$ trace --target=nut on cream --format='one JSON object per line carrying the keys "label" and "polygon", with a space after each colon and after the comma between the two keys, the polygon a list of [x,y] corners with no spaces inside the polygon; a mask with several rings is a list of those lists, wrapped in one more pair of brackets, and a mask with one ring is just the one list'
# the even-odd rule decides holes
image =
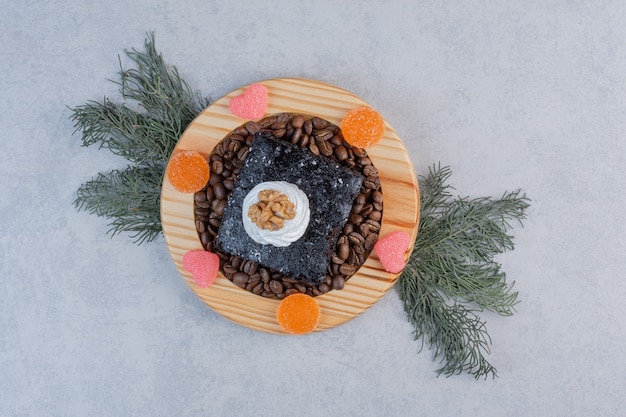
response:
{"label": "nut on cream", "polygon": [[[244,228],[250,237],[256,242],[260,244],[267,244],[279,247],[285,247],[296,241],[304,235],[308,226],[310,218],[309,199],[296,185],[283,181],[269,181],[257,184],[245,197],[242,206],[242,220]],[[260,228],[257,224],[252,221],[248,215],[249,208],[258,202],[258,196],[259,192],[265,190],[275,190],[287,196],[290,202],[294,203],[296,213],[294,218],[290,220],[285,220],[283,227],[275,231]]]}

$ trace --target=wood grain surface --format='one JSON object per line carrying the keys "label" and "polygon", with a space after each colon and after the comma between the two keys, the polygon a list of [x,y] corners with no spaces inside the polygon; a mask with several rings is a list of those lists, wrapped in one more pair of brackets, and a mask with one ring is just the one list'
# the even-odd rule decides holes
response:
{"label": "wood grain surface", "polygon": [[[165,178],[161,195],[161,217],[165,240],[172,258],[180,274],[197,296],[215,311],[239,324],[256,330],[279,334],[286,334],[277,322],[275,314],[279,301],[263,298],[238,287],[220,274],[215,283],[207,288],[201,288],[195,285],[192,276],[182,266],[182,257],[187,251],[203,249],[196,231],[194,219],[193,194],[178,193]],[[419,194],[415,172],[406,148],[391,126],[385,121],[385,134],[381,141],[366,151],[378,169],[384,198],[384,208],[380,236],[399,230],[406,231],[412,237],[411,242],[415,241],[419,216]],[[337,87],[317,81],[305,79],[284,78],[259,81],[268,88],[269,103],[266,115],[285,112],[299,113],[318,116],[340,126],[343,117],[347,111],[358,106],[370,105],[351,93]],[[373,250],[364,265],[347,281],[343,290],[334,290],[315,298],[321,307],[321,318],[316,332],[332,328],[348,321],[364,312],[381,298],[394,284],[399,274],[386,273]],[[207,156],[213,149],[229,132],[247,121],[232,114],[227,107],[231,99],[245,91],[245,86],[217,100],[203,111],[190,125],[177,143],[174,153],[183,150],[196,150]],[[413,243],[405,256],[413,249]]]}

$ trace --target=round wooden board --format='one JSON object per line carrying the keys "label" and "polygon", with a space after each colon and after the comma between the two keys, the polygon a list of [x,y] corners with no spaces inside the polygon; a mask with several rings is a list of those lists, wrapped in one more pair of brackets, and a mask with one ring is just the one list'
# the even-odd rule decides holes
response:
{"label": "round wooden board", "polygon": [[[255,295],[234,285],[220,273],[215,283],[207,288],[201,288],[195,285],[191,274],[182,267],[182,257],[187,251],[203,249],[195,227],[193,200],[193,194],[179,193],[165,178],[161,195],[161,216],[164,235],[169,251],[178,270],[187,283],[200,299],[223,316],[239,324],[257,330],[278,334],[286,334],[276,321],[276,311],[279,301]],[[385,121],[385,134],[381,141],[366,151],[378,169],[384,198],[384,209],[380,237],[399,230],[407,232],[411,237],[411,243],[416,240],[419,217],[419,192],[415,173],[409,155],[401,140],[391,126]],[[286,112],[307,114],[321,117],[339,126],[346,112],[356,107],[369,104],[347,91],[322,82],[305,79],[284,78],[259,81],[268,88],[268,108],[265,115]],[[386,273],[373,250],[371,255],[357,273],[347,281],[343,290],[333,290],[316,298],[321,308],[320,322],[315,332],[335,327],[361,314],[380,299],[394,284],[399,274]],[[217,100],[203,111],[189,126],[177,143],[174,153],[183,150],[196,150],[207,156],[228,133],[247,121],[233,115],[227,106],[232,98],[243,93],[247,85]],[[405,255],[406,260],[413,248],[413,242]]]}

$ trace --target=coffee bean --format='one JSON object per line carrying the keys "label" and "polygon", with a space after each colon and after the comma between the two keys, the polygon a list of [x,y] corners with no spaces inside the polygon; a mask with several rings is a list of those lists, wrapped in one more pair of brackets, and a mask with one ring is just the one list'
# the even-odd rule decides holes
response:
{"label": "coffee bean", "polygon": [[348,263],[344,263],[340,265],[339,266],[339,272],[343,275],[348,276],[352,276],[356,271],[356,267],[353,265]]}
{"label": "coffee bean", "polygon": [[375,221],[380,221],[382,217],[382,213],[379,211],[371,211],[373,212],[369,213],[368,218]]}
{"label": "coffee bean", "polygon": [[259,125],[263,128],[267,128],[276,122],[277,117],[274,115],[270,115],[272,116],[267,116],[262,119],[258,121]]}
{"label": "coffee bean", "polygon": [[281,113],[277,115],[277,122],[285,122],[291,119],[291,115],[288,113]]}
{"label": "coffee bean", "polygon": [[224,166],[222,162],[217,160],[211,163],[211,171],[217,174],[221,174],[224,168]]}
{"label": "coffee bean", "polygon": [[252,289],[252,293],[257,294],[255,295],[260,295],[263,291],[263,284],[264,283],[260,282]]}
{"label": "coffee bean", "polygon": [[294,144],[298,144],[302,136],[302,132],[303,133],[301,128],[297,128],[293,133],[293,134],[291,138],[291,143]]}
{"label": "coffee bean", "polygon": [[319,150],[320,154],[328,157],[329,156],[333,154],[333,149],[331,144],[325,141],[321,141],[317,140],[315,142]]}
{"label": "coffee bean", "polygon": [[375,182],[369,180],[365,180],[363,183],[363,186],[367,189],[373,190],[377,188]]}
{"label": "coffee bean", "polygon": [[285,276],[280,277],[282,276],[280,274],[276,275],[273,275],[273,278],[279,280],[279,279],[282,280],[283,283],[288,284],[293,284],[300,283],[301,281],[297,279],[291,277]]}
{"label": "coffee bean", "polygon": [[340,264],[344,262],[343,258],[342,260],[338,255],[333,254],[332,256],[331,254],[331,262],[335,264]]}
{"label": "coffee bean", "polygon": [[269,289],[275,294],[279,294],[283,292],[283,287],[281,283],[279,281],[275,280],[271,280],[269,283]]}
{"label": "coffee bean", "polygon": [[372,198],[374,202],[378,203],[382,203],[383,201],[383,197],[382,193],[378,190],[372,193]]}
{"label": "coffee bean", "polygon": [[249,277],[248,275],[242,272],[239,271],[234,273],[232,278],[232,282],[239,287],[244,288],[245,288],[247,282]]}
{"label": "coffee bean", "polygon": [[239,126],[231,133],[243,136],[247,136],[249,134],[244,124]]}
{"label": "coffee bean", "polygon": [[362,216],[367,217],[373,211],[373,207],[371,203],[367,203],[369,204],[364,205],[360,213]]}
{"label": "coffee bean", "polygon": [[328,285],[324,283],[318,285],[318,289],[321,294],[323,294],[329,291],[330,291],[330,289],[329,285]]}
{"label": "coffee bean", "polygon": [[329,122],[327,120],[319,118],[320,117],[313,117],[311,121],[312,121],[313,127],[315,127],[317,129],[322,129],[326,128],[329,124]]}
{"label": "coffee bean", "polygon": [[206,195],[206,200],[210,202],[214,199],[214,194],[212,186],[208,185],[207,184]]}
{"label": "coffee bean", "polygon": [[298,145],[302,148],[303,148],[309,145],[310,141],[310,139],[309,135],[305,134],[304,133],[301,137]]}
{"label": "coffee bean", "polygon": [[225,265],[224,263],[223,269],[224,273],[229,277],[231,277],[238,271],[237,267],[234,266],[230,263],[226,263]]}
{"label": "coffee bean", "polygon": [[224,178],[222,175],[215,173],[216,174],[212,174],[209,179],[209,183],[210,185],[214,185],[222,182]]}
{"label": "coffee bean", "polygon": [[228,152],[230,152],[234,153],[238,152],[242,145],[241,142],[237,141],[230,141],[228,145]]}
{"label": "coffee bean", "polygon": [[287,130],[283,128],[284,129],[275,130],[273,133],[273,135],[277,138],[283,138],[283,136],[285,136]]}
{"label": "coffee bean", "polygon": [[230,262],[235,268],[239,269],[240,267],[243,263],[243,259],[237,256],[233,256],[230,258]]}
{"label": "coffee bean", "polygon": [[381,226],[379,222],[371,219],[369,219],[364,222],[369,225],[370,231],[377,232],[379,231]]}
{"label": "coffee bean", "polygon": [[196,229],[200,234],[205,232],[206,230],[206,224],[203,222],[197,220],[195,223],[196,227]]}
{"label": "coffee bean", "polygon": [[304,122],[304,117],[301,115],[297,115],[293,117],[291,123],[294,128],[300,128],[303,126]]}
{"label": "coffee bean", "polygon": [[342,145],[340,145],[335,148],[334,153],[337,158],[339,161],[343,161],[347,159],[348,157],[348,152],[346,148]]}
{"label": "coffee bean", "polygon": [[343,289],[345,284],[345,280],[343,276],[338,275],[334,277],[333,276],[332,284],[332,288],[335,290],[341,290]]}
{"label": "coffee bean", "polygon": [[226,188],[223,183],[218,183],[214,185],[214,188],[215,198],[219,200],[225,200],[227,196],[228,192]]}
{"label": "coffee bean", "polygon": [[215,199],[212,204],[212,208],[213,212],[220,216],[223,216],[225,207],[226,207],[227,201],[225,200],[221,200]]}
{"label": "coffee bean", "polygon": [[195,203],[202,202],[206,202],[207,200],[206,192],[202,191],[201,191],[194,193],[194,201]]}
{"label": "coffee bean", "polygon": [[249,122],[245,123],[245,128],[250,135],[254,135],[255,134],[261,130],[261,126],[257,123],[253,121],[247,121]]}
{"label": "coffee bean", "polygon": [[363,209],[363,205],[356,203],[355,203],[352,208],[351,211],[353,214],[360,214]]}
{"label": "coffee bean", "polygon": [[286,120],[278,120],[276,121],[269,127],[273,130],[280,130],[285,129],[287,125]]}
{"label": "coffee bean", "polygon": [[210,209],[209,208],[205,208],[198,206],[196,206],[196,208],[194,210],[195,215],[198,216],[208,216],[210,211]]}
{"label": "coffee bean", "polygon": [[378,237],[377,233],[372,233],[367,236],[367,237],[364,243],[364,247],[366,251],[370,251],[374,246],[377,241]]}
{"label": "coffee bean", "polygon": [[357,161],[358,164],[365,167],[366,166],[371,165],[372,162],[371,161],[369,158],[370,157],[361,157],[363,158],[359,158]]}
{"label": "coffee bean", "polygon": [[329,140],[333,136],[333,132],[331,130],[327,129],[323,129],[314,134],[315,140],[321,142]]}
{"label": "coffee bean", "polygon": [[270,278],[270,276],[269,272],[266,268],[262,267],[259,271],[261,281],[262,279],[263,281],[264,282],[269,282]]}
{"label": "coffee bean", "polygon": [[352,213],[354,214],[350,214],[349,218],[349,222],[355,225],[358,225],[363,222],[364,219],[363,218],[361,215]]}
{"label": "coffee bean", "polygon": [[337,254],[338,258],[344,261],[346,260],[349,254],[349,243],[345,242],[340,245],[339,245]]}
{"label": "coffee bean", "polygon": [[249,260],[245,260],[247,261],[244,261],[241,267],[241,268],[245,273],[249,274],[253,274],[257,271],[258,265],[257,263]]}
{"label": "coffee bean", "polygon": [[315,155],[320,155],[320,151],[318,147],[314,141],[311,141],[309,144],[309,150]]}
{"label": "coffee bean", "polygon": [[225,178],[222,184],[223,184],[225,188],[229,191],[232,191],[234,188],[234,179],[232,178]]}
{"label": "coffee bean", "polygon": [[215,216],[211,217],[209,217],[208,223],[212,226],[216,228],[219,228],[221,225],[221,218],[219,217],[214,217],[217,215],[214,213],[210,213]]}
{"label": "coffee bean", "polygon": [[293,127],[288,127],[285,132],[285,133],[282,138],[284,141],[289,142],[291,139],[295,130]]}
{"label": "coffee bean", "polygon": [[353,248],[350,249],[350,254],[347,261],[349,264],[353,264],[354,265],[359,264],[359,257],[357,253]]}
{"label": "coffee bean", "polygon": [[359,234],[366,238],[370,234],[370,230],[368,225],[365,223],[361,223],[359,226]]}
{"label": "coffee bean", "polygon": [[313,125],[311,119],[308,119],[304,121],[303,128],[305,133],[309,135],[311,135],[313,130]]}
{"label": "coffee bean", "polygon": [[200,235],[200,240],[202,245],[205,247],[209,244],[212,238],[212,236],[207,232],[202,232]]}
{"label": "coffee bean", "polygon": [[370,165],[366,165],[363,169],[363,174],[367,177],[378,175],[378,171],[374,166]]}
{"label": "coffee bean", "polygon": [[355,156],[355,157],[360,158],[366,157],[367,155],[367,151],[366,153],[365,149],[357,147],[353,147],[352,149]]}
{"label": "coffee bean", "polygon": [[247,148],[242,148],[238,151],[237,155],[237,159],[241,161],[245,160],[246,156],[247,157],[249,150],[249,148],[245,147]]}
{"label": "coffee bean", "polygon": [[285,291],[285,295],[287,296],[299,293],[298,289],[292,288]]}

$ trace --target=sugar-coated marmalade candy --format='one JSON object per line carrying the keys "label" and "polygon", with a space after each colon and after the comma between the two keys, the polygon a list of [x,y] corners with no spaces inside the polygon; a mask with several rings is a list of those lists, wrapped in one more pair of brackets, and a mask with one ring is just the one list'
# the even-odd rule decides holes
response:
{"label": "sugar-coated marmalade candy", "polygon": [[316,300],[312,297],[303,293],[297,293],[288,296],[280,302],[277,311],[277,321],[286,332],[293,334],[305,334],[310,332],[316,328],[319,322],[320,316],[320,309]]}
{"label": "sugar-coated marmalade candy", "polygon": [[383,266],[387,272],[398,273],[404,268],[405,264],[404,255],[410,245],[410,235],[403,231],[398,231],[389,234],[379,239],[375,245],[374,250]]}
{"label": "sugar-coated marmalade candy", "polygon": [[230,111],[237,116],[244,119],[258,119],[264,117],[268,104],[268,94],[267,89],[263,84],[253,83],[244,92],[244,93],[231,99],[229,106]]}
{"label": "sugar-coated marmalade candy", "polygon": [[382,137],[384,133],[384,121],[381,115],[375,110],[369,107],[363,106],[351,110],[347,113],[342,120],[341,127],[344,138],[350,145],[361,148],[367,148],[376,144]]}
{"label": "sugar-coated marmalade candy", "polygon": [[176,190],[185,193],[191,193],[199,191],[205,186],[209,179],[210,175],[210,170],[206,158],[196,151],[189,150],[178,152],[172,156],[168,164],[167,171],[167,179]]}
{"label": "sugar-coated marmalade candy", "polygon": [[195,284],[202,288],[205,288],[212,284],[217,277],[219,266],[219,257],[214,253],[202,250],[194,250],[185,253],[182,260],[183,268],[192,274]]}

